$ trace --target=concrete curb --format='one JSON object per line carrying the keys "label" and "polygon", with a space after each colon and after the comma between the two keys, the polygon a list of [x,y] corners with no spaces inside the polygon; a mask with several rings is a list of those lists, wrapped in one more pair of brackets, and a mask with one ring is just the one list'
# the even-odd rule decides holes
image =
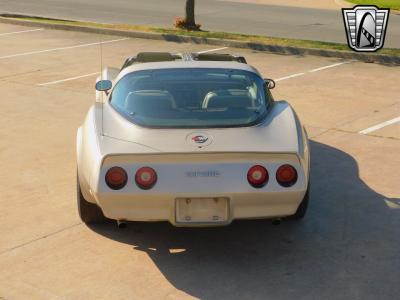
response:
{"label": "concrete curb", "polygon": [[208,38],[195,37],[178,35],[157,33],[133,31],[90,27],[75,25],[56,24],[42,23],[31,21],[12,19],[12,17],[31,17],[33,16],[10,15],[0,15],[0,23],[5,23],[10,24],[44,28],[58,30],[74,31],[107,35],[146,39],[163,40],[171,42],[184,43],[204,44],[227,47],[238,48],[242,48],[273,53],[291,55],[310,55],[328,57],[335,57],[345,59],[352,59],[366,62],[390,65],[400,65],[400,56],[396,56],[376,54],[360,53],[349,51],[343,51],[324,49],[307,48],[284,46],[242,41]]}

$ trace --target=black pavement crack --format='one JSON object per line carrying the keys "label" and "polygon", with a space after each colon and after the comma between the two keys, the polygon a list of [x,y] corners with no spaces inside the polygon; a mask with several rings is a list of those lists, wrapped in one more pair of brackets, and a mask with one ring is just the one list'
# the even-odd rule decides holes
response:
{"label": "black pavement crack", "polygon": [[[1,252],[0,251],[0,256],[7,253],[20,248],[36,242],[58,234],[83,224],[82,222],[79,222],[63,228],[48,234],[42,236],[24,243],[18,245],[11,248],[9,248]],[[1,300],[1,296],[0,299]]]}

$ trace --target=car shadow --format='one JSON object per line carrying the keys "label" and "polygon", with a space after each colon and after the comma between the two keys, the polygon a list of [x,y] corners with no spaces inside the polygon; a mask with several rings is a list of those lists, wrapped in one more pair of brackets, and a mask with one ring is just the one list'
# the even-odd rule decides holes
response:
{"label": "car shadow", "polygon": [[[392,209],[385,203],[385,197],[369,188],[359,177],[357,163],[354,158],[342,151],[320,143],[312,141],[310,145],[312,153],[311,172],[311,203],[305,219],[301,221],[284,220],[280,226],[272,225],[270,220],[238,221],[227,227],[195,229],[176,228],[166,223],[131,223],[125,230],[118,230],[114,223],[90,227],[97,233],[114,240],[131,245],[134,249],[146,252],[165,277],[175,288],[199,299],[379,299],[396,298],[400,293],[400,286],[397,281],[400,276],[399,246],[400,242],[400,209]],[[399,199],[386,199],[394,204],[400,205]]]}

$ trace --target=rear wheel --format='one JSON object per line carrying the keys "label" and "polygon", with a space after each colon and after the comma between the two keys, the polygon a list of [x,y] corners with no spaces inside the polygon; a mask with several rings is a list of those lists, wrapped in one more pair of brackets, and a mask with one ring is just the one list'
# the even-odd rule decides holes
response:
{"label": "rear wheel", "polygon": [[290,219],[297,220],[303,219],[307,211],[309,202],[310,185],[308,185],[307,191],[295,214],[289,217]]}
{"label": "rear wheel", "polygon": [[107,219],[104,215],[101,209],[95,204],[89,202],[85,200],[84,196],[82,194],[78,176],[77,177],[77,202],[79,215],[82,221],[87,224],[93,224],[104,223]]}

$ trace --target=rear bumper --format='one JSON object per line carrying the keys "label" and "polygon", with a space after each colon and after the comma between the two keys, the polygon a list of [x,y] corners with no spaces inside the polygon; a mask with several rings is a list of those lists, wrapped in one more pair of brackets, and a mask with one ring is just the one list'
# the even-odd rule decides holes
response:
{"label": "rear bumper", "polygon": [[[246,219],[269,218],[289,216],[294,214],[304,197],[306,190],[296,191],[274,192],[264,192],[246,193],[226,195],[227,194],[207,194],[173,195],[169,194],[137,195],[115,194],[99,195],[95,195],[98,204],[101,208],[105,216],[111,219],[131,221],[168,221],[175,226],[211,226],[226,225],[237,219]],[[228,221],[219,223],[177,223],[175,203],[177,198],[217,198],[215,197],[228,198]]]}

